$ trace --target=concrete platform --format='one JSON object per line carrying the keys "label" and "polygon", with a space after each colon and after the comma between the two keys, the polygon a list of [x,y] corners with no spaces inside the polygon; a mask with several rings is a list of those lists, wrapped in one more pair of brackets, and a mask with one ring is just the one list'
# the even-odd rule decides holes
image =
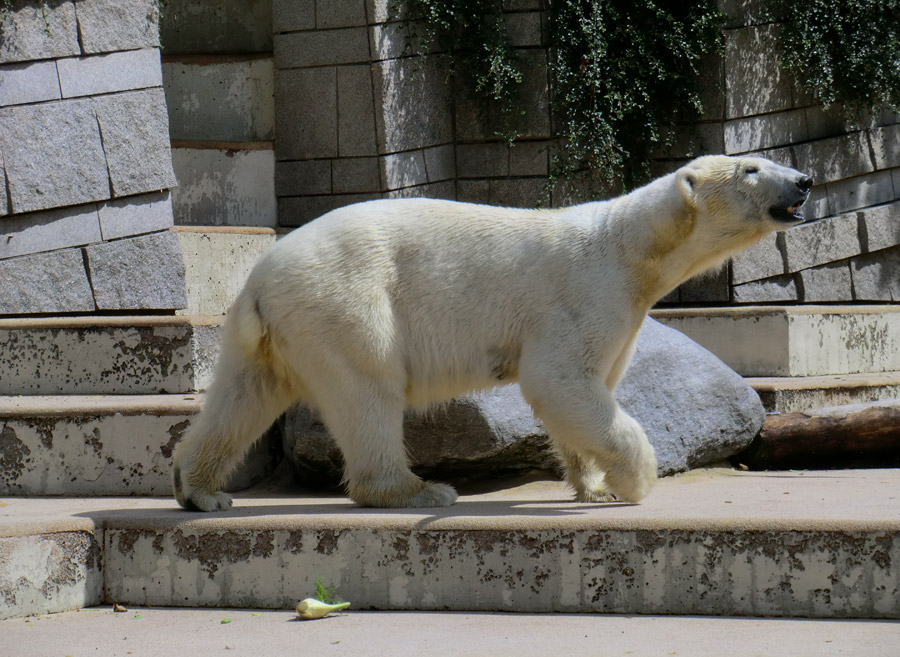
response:
{"label": "concrete platform", "polygon": [[349,610],[344,614],[316,621],[299,622],[291,611],[239,609],[174,609],[131,607],[119,614],[107,607],[0,622],[1,654],[29,657],[63,654],[77,657],[101,655],[105,657],[181,654],[188,645],[192,657],[271,655],[346,655],[372,657],[394,657],[407,654],[448,657],[543,657],[557,653],[611,657],[657,657],[668,655],[695,657],[894,657],[900,637],[900,624],[888,621],[845,621],[580,614],[526,614],[411,612],[364,612]]}
{"label": "concrete platform", "polygon": [[799,377],[900,371],[900,305],[856,306],[804,306],[758,306],[715,308],[654,310],[650,315],[663,323],[681,331],[716,355],[743,376],[764,377]]}
{"label": "concrete platform", "polygon": [[0,395],[125,395],[190,393],[204,389],[211,378],[218,347],[218,332],[223,318],[204,316],[175,317],[171,316],[91,316],[47,318],[0,319]]}
{"label": "concrete platform", "polygon": [[900,397],[900,372],[880,372],[876,373],[798,377],[746,377],[746,382],[755,389],[768,412],[789,413],[827,406],[874,402]]}
{"label": "concrete platform", "polygon": [[[360,609],[626,613],[881,618],[900,618],[900,470],[769,473],[743,473],[725,469],[697,471],[662,480],[643,504],[577,504],[561,482],[533,481],[502,490],[464,495],[455,506],[445,509],[390,511],[358,508],[346,499],[263,490],[239,496],[233,511],[209,515],[179,511],[171,499],[105,498],[81,499],[8,498],[0,501],[0,614],[9,616],[115,602],[142,605],[289,608],[312,591],[318,577]],[[83,556],[64,558],[69,546]],[[87,564],[78,573],[71,564]]]}

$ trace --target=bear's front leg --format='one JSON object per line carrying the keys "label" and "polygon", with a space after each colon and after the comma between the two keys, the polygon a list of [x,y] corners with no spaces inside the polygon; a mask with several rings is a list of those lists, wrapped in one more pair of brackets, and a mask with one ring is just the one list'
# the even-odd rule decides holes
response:
{"label": "bear's front leg", "polygon": [[616,497],[608,490],[603,471],[594,462],[588,463],[568,447],[557,446],[556,450],[565,468],[566,480],[575,491],[575,499],[580,502],[601,503],[618,501]]}
{"label": "bear's front leg", "polygon": [[[657,464],[654,450],[639,424],[622,410],[603,380],[584,366],[584,348],[562,349],[557,344],[543,349],[536,345],[523,352],[520,364],[520,386],[524,396],[543,423],[570,471],[569,479],[580,499],[595,496],[603,500],[608,493],[623,501],[637,502],[648,494],[657,477]],[[599,470],[603,472],[604,486],[599,485]]]}

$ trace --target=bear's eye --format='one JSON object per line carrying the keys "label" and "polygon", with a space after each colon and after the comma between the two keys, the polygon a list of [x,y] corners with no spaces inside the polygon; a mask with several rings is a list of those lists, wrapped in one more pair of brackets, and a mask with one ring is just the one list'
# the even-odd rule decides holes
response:
{"label": "bear's eye", "polygon": [[745,173],[748,174],[755,174],[759,172],[759,168],[754,166],[750,166],[745,169]]}

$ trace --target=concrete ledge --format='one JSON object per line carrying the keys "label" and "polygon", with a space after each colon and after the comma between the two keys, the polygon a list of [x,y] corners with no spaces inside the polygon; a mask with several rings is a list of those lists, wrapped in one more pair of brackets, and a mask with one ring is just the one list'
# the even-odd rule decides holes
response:
{"label": "concrete ledge", "polygon": [[900,372],[881,372],[883,373],[800,377],[749,377],[744,380],[755,389],[768,412],[788,413],[829,406],[878,401],[900,397]]}
{"label": "concrete ledge", "polygon": [[715,354],[743,376],[810,376],[900,371],[900,305],[864,306],[810,306],[756,306],[728,308],[654,310],[651,315],[662,323],[680,330]]}
{"label": "concrete ledge", "polygon": [[899,470],[780,473],[744,473],[710,469],[663,480],[641,505],[572,503],[570,491],[560,482],[534,482],[499,491],[464,496],[450,509],[362,510],[344,498],[315,496],[240,497],[231,512],[198,515],[176,509],[173,500],[58,500],[9,498],[0,512],[0,536],[24,536],[54,518],[83,525],[86,518],[102,531],[106,601],[126,604],[290,608],[321,578],[360,608],[546,612],[550,611],[877,618],[900,618],[900,521],[896,513],[896,492],[900,487]]}

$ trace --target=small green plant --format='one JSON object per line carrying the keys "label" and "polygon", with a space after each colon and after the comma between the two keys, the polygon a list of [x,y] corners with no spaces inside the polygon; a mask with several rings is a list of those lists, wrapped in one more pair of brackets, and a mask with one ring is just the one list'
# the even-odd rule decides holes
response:
{"label": "small green plant", "polygon": [[321,576],[315,580],[315,592],[313,596],[318,601],[331,605],[343,602],[336,594],[336,591],[334,587],[326,587]]}
{"label": "small green plant", "polygon": [[825,106],[840,102],[850,114],[869,109],[895,109],[900,107],[900,0],[802,0],[772,0],[776,20],[783,23],[782,41],[785,67]]}

